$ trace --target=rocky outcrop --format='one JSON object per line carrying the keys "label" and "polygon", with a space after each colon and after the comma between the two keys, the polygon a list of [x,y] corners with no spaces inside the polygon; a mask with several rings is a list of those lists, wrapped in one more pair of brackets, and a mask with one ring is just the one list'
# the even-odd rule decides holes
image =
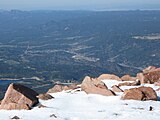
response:
{"label": "rocky outcrop", "polygon": [[50,95],[46,93],[44,94],[40,94],[36,97],[42,100],[47,100],[55,98]]}
{"label": "rocky outcrop", "polygon": [[37,93],[33,90],[25,86],[18,84],[13,83],[11,84],[10,84],[7,90],[3,100],[2,101],[0,108],[1,109],[11,110],[16,109],[26,109],[28,110],[35,106],[35,105],[39,103],[39,102],[36,96],[39,94]]}
{"label": "rocky outcrop", "polygon": [[81,87],[77,86],[79,84],[72,83],[74,84],[66,85],[58,84],[53,87],[54,88],[49,89],[47,93],[53,93],[60,92],[64,90],[64,91],[69,90],[74,90]]}
{"label": "rocky outcrop", "polygon": [[115,85],[113,86],[112,87],[112,91],[115,92],[123,92],[123,90],[118,87],[120,86]]}
{"label": "rocky outcrop", "polygon": [[121,86],[136,86],[140,85],[140,80],[137,80],[133,82],[128,82],[120,83],[118,84],[119,88]]}
{"label": "rocky outcrop", "polygon": [[125,75],[121,77],[121,80],[124,81],[134,81],[138,78],[135,77],[132,77],[129,75]]}
{"label": "rocky outcrop", "polygon": [[153,84],[156,86],[160,86],[160,80],[159,80]]}
{"label": "rocky outcrop", "polygon": [[[107,90],[107,86],[106,88],[105,85],[100,81],[98,82],[100,83],[95,82],[95,79],[89,78],[91,77],[86,76],[83,81],[81,85],[82,92],[83,91],[84,91],[88,94],[98,94],[106,96],[115,96],[115,93],[112,91],[108,89]],[[101,86],[101,87],[98,87],[98,85],[102,85]],[[102,86],[103,84],[104,86],[102,88]]]}
{"label": "rocky outcrop", "polygon": [[139,88],[132,88],[128,90],[125,90],[124,94],[123,94],[121,99],[126,100],[131,100],[129,99],[136,100],[143,100],[144,96],[144,94],[139,90],[137,89]]}
{"label": "rocky outcrop", "polygon": [[157,69],[155,66],[150,66],[146,68],[141,71],[145,74],[148,73]]}
{"label": "rocky outcrop", "polygon": [[131,86],[131,83],[129,82],[122,82],[124,83],[119,83],[118,85],[119,87],[124,86]]}
{"label": "rocky outcrop", "polygon": [[142,86],[143,87],[136,88],[132,88],[128,90],[125,91],[121,98],[121,99],[126,100],[131,100],[129,99],[136,100],[144,100],[142,101],[149,100],[157,100],[158,99],[157,96],[156,92],[150,87],[146,87]]}
{"label": "rocky outcrop", "polygon": [[78,84],[73,83],[73,84],[63,86],[63,90],[66,90],[64,91],[69,90],[74,90],[80,88],[78,85]]}
{"label": "rocky outcrop", "polygon": [[160,69],[156,69],[152,71],[151,71],[146,74],[144,74],[146,80],[147,80],[152,84],[158,81],[159,79],[160,81]]}
{"label": "rocky outcrop", "polygon": [[141,84],[148,83],[153,84],[159,80],[160,80],[160,68],[155,69],[151,70],[150,70],[144,73],[138,73],[137,75],[137,79],[139,79],[141,83]]}
{"label": "rocky outcrop", "polygon": [[102,89],[108,89],[108,88],[105,84],[101,82],[102,83],[100,83],[96,85],[95,86]]}
{"label": "rocky outcrop", "polygon": [[54,93],[63,91],[63,85],[58,84],[53,87],[54,88],[49,89],[47,93]]}
{"label": "rocky outcrop", "polygon": [[143,73],[137,73],[137,74],[136,78],[141,81],[139,82],[142,84],[146,83],[150,83],[145,77]]}
{"label": "rocky outcrop", "polygon": [[109,79],[121,81],[121,79],[117,76],[113,74],[103,74],[101,75],[96,79],[101,80]]}
{"label": "rocky outcrop", "polygon": [[158,98],[157,94],[156,94],[155,90],[152,90],[154,89],[150,87],[146,87],[142,86],[143,87],[139,87],[138,90],[140,90],[144,95],[143,101],[144,100],[155,100],[155,102]]}

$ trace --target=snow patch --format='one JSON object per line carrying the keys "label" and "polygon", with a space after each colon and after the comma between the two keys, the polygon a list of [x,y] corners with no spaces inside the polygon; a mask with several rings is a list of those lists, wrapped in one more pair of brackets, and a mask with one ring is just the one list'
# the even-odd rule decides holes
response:
{"label": "snow patch", "polygon": [[[87,95],[86,93],[82,91],[78,92],[74,91],[68,92],[63,91],[63,92],[56,93],[50,94],[56,99],[46,100],[48,101],[40,100],[41,105],[48,106],[45,108],[40,108],[36,107],[31,110],[27,111],[28,110],[13,110],[9,111],[5,110],[0,110],[0,120],[9,120],[16,115],[17,116],[21,119],[24,120],[56,120],[125,120],[123,119],[132,120],[144,120],[142,119],[149,120],[153,119],[155,120],[159,120],[160,112],[160,102],[158,101],[147,101],[125,100],[121,100],[121,94],[117,94],[117,96],[104,96],[100,95],[92,94]],[[122,81],[110,80],[103,80],[104,83],[110,88],[114,85],[119,83]],[[145,86],[149,86],[155,89],[157,88],[156,86],[148,84],[143,85]],[[150,107],[153,107],[153,111],[149,111]],[[160,98],[160,92],[157,91],[157,94]],[[127,87],[131,89],[132,86]]]}

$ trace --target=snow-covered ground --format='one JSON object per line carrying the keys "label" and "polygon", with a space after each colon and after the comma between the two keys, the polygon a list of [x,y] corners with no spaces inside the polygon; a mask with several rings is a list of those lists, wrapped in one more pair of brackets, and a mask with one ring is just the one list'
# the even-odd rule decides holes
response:
{"label": "snow-covered ground", "polygon": [[[41,104],[42,104],[48,107],[44,108],[40,108],[36,107],[31,110],[14,110],[8,111],[4,110],[0,110],[0,120],[10,120],[12,117],[17,116],[21,119],[24,120],[77,120],[159,120],[160,118],[160,101],[146,101],[124,100],[120,100],[122,93],[118,93],[118,95],[116,96],[107,96],[109,97],[104,96],[91,94],[87,95],[85,92],[81,91],[79,92],[71,91],[63,92],[65,91],[57,93],[52,94],[50,94],[56,98],[54,99],[48,100],[46,101],[40,100]],[[110,86],[120,83],[116,81],[111,81],[105,80],[107,81],[103,81],[108,85],[106,86]],[[146,84],[145,86],[150,86],[154,88],[154,90],[158,88],[153,85]],[[150,107],[150,106],[153,107],[153,111],[149,111]],[[120,87],[123,89],[130,88],[128,87]],[[157,93],[160,98],[160,92],[157,92]]]}

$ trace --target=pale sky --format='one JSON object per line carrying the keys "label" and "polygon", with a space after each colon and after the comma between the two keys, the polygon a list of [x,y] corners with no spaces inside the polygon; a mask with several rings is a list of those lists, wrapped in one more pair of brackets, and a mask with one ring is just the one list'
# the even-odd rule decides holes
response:
{"label": "pale sky", "polygon": [[30,10],[117,10],[142,9],[160,9],[160,0],[0,0],[0,9],[11,9]]}

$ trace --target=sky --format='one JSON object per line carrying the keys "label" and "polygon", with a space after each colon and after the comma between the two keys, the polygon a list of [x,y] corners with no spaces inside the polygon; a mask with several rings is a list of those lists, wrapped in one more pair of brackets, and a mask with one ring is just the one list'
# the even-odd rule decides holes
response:
{"label": "sky", "polygon": [[125,10],[144,9],[160,9],[160,0],[0,0],[0,9],[11,10],[11,9],[26,10]]}

